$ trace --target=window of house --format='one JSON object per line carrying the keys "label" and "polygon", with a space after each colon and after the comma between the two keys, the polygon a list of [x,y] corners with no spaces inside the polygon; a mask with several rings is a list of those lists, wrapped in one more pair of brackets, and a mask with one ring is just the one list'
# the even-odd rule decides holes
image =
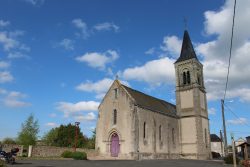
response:
{"label": "window of house", "polygon": [[162,136],[161,138],[162,134],[161,133],[162,129],[161,131],[162,128],[160,124],[159,129],[159,141],[161,141]]}
{"label": "window of house", "polygon": [[113,114],[113,124],[116,125],[117,121],[117,111],[118,110],[114,109]]}
{"label": "window of house", "polygon": [[145,140],[146,136],[146,122],[144,122],[143,129],[143,137]]}
{"label": "window of house", "polygon": [[175,144],[175,131],[173,127],[172,129],[172,140],[174,146]]}

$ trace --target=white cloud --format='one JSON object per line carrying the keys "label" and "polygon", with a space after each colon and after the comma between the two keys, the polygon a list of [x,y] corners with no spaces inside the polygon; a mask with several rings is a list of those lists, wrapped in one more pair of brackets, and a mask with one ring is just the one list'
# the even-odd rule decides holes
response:
{"label": "white cloud", "polygon": [[4,95],[7,94],[7,90],[0,88],[0,95]]}
{"label": "white cloud", "polygon": [[145,54],[150,55],[154,54],[155,52],[155,48],[154,47],[149,49],[145,52]]}
{"label": "white cloud", "polygon": [[53,122],[49,122],[44,125],[52,128],[59,126],[55,123]]}
{"label": "white cloud", "polygon": [[0,20],[0,27],[5,27],[11,24],[10,23],[9,21],[8,21]]}
{"label": "white cloud", "polygon": [[95,68],[101,69],[105,69],[105,68],[108,63],[112,63],[114,61],[119,58],[119,56],[117,52],[113,50],[107,50],[106,52],[102,53],[94,52],[90,53],[86,53],[83,55],[75,58],[79,62],[83,62],[88,64],[88,66]]}
{"label": "white cloud", "polygon": [[49,113],[49,117],[53,118],[57,116],[55,113],[51,113],[50,115]]}
{"label": "white cloud", "polygon": [[74,50],[74,41],[70,39],[65,38],[65,39],[62,40],[59,44],[59,46],[61,46],[66,50]]}
{"label": "white cloud", "polygon": [[0,61],[0,69],[5,69],[10,67],[10,63],[5,61]]}
{"label": "white cloud", "polygon": [[69,116],[73,115],[82,111],[96,111],[98,110],[99,102],[93,101],[81,101],[76,103],[64,102],[59,102],[55,105],[58,105],[56,106],[57,110],[61,111],[63,112],[65,117],[69,117]]}
{"label": "white cloud", "polygon": [[11,52],[8,54],[8,58],[11,59],[25,58],[29,58],[27,55],[20,52]]}
{"label": "white cloud", "polygon": [[212,115],[216,115],[216,109],[215,108],[211,108],[209,109],[208,110],[208,114]]}
{"label": "white cloud", "polygon": [[173,84],[175,79],[174,64],[175,60],[167,57],[163,58],[162,58],[155,60],[150,61],[145,63],[144,65],[125,69],[122,73],[122,77],[126,79],[127,80],[132,80],[143,81],[148,83],[152,85],[161,85],[162,83]]}
{"label": "white cloud", "polygon": [[248,123],[247,119],[245,118],[239,118],[237,119],[231,120],[227,120],[227,123],[230,124],[237,125],[242,124],[240,125]]}
{"label": "white cloud", "polygon": [[81,19],[77,18],[77,19],[72,20],[73,25],[81,31],[82,32],[76,34],[78,35],[85,39],[88,37],[89,37],[89,32],[88,31],[87,24],[83,21]]}
{"label": "white cloud", "polygon": [[115,25],[114,23],[106,22],[105,23],[101,23],[94,26],[94,29],[98,31],[107,31],[114,30],[116,32],[120,31],[119,30],[119,26]]}
{"label": "white cloud", "polygon": [[[204,21],[206,35],[211,36],[209,35],[217,36],[214,40],[203,43],[198,44],[196,48],[197,53],[203,57],[204,70],[208,95],[208,100],[217,100],[222,98],[224,93],[226,78],[228,63],[229,54],[229,50],[231,31],[232,22],[233,6],[233,1],[227,0],[224,4],[219,11],[209,11],[205,12],[205,23]],[[248,83],[250,82],[250,77],[249,73],[250,69],[249,63],[250,59],[249,55],[250,51],[250,33],[248,29],[248,25],[250,24],[250,19],[249,21],[250,13],[248,12],[250,9],[250,1],[246,0],[242,0],[237,3],[235,22],[235,26],[234,35],[232,55],[229,79],[227,98],[235,98],[237,97],[244,101],[249,101],[250,93],[249,94],[250,87]]]}
{"label": "white cloud", "polygon": [[0,70],[0,83],[4,83],[13,81],[14,79],[14,78],[9,71],[3,71],[1,72]]}
{"label": "white cloud", "polygon": [[179,57],[181,49],[182,41],[183,40],[181,40],[176,36],[166,36],[165,38],[164,36],[163,42],[163,46],[161,46],[161,49],[164,51],[166,51],[174,57],[176,58]]}
{"label": "white cloud", "polygon": [[5,106],[10,107],[17,108],[22,107],[26,107],[31,105],[31,103],[25,102],[21,100],[25,98],[28,96],[20,92],[14,91],[10,91],[12,92],[8,92],[7,96],[3,99],[3,102]]}
{"label": "white cloud", "polygon": [[[105,78],[96,82],[88,81],[82,83],[77,86],[76,89],[80,91],[91,92],[97,93],[96,94],[96,98],[99,99],[103,98],[106,93],[114,81],[115,80],[113,80],[109,78]],[[129,83],[125,81],[119,81],[123,84],[129,86]]]}
{"label": "white cloud", "polygon": [[13,48],[17,47],[19,44],[20,43],[16,40],[10,37],[7,32],[0,32],[0,42],[3,46],[4,50],[8,51]]}
{"label": "white cloud", "polygon": [[73,117],[75,118],[75,120],[80,121],[95,121],[96,119],[96,115],[92,112],[91,112],[86,115],[81,115]]}
{"label": "white cloud", "polygon": [[45,0],[22,0],[24,1],[35,6],[39,6],[43,4]]}
{"label": "white cloud", "polygon": [[75,103],[63,102],[59,102],[57,108],[58,110],[63,111],[75,112],[84,111],[97,111],[99,103],[100,102],[90,101],[82,101],[77,103],[73,104]]}

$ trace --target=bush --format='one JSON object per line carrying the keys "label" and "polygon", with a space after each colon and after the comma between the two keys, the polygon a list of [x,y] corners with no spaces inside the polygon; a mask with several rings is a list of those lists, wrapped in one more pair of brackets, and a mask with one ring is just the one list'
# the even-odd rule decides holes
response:
{"label": "bush", "polygon": [[[229,155],[226,157],[224,157],[224,160],[226,164],[233,164],[233,155],[229,154],[231,155]],[[240,163],[239,162],[239,158],[237,156],[236,158],[236,164]]]}
{"label": "bush", "polygon": [[5,162],[4,161],[0,159],[0,167],[6,167]]}
{"label": "bush", "polygon": [[72,158],[76,160],[87,160],[87,154],[84,152],[73,152],[72,154]]}
{"label": "bush", "polygon": [[242,160],[240,163],[242,166],[243,167],[250,167],[250,160]]}
{"label": "bush", "polygon": [[72,152],[70,151],[65,151],[60,155],[64,158],[72,158]]}
{"label": "bush", "polygon": [[76,160],[87,160],[87,154],[84,152],[78,152],[64,151],[61,156],[64,158],[72,158]]}

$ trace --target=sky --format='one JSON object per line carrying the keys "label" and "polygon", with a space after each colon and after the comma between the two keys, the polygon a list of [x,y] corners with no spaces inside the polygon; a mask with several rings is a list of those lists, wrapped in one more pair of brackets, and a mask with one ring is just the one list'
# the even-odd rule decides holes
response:
{"label": "sky", "polygon": [[[221,109],[221,103],[224,93],[228,63],[233,7],[233,0],[171,0],[128,0],[124,1],[118,0],[74,0],[70,1],[64,0],[0,0],[0,7],[0,140],[9,137],[15,138],[21,129],[21,125],[31,113],[38,119],[40,127],[39,138],[51,129],[60,125],[80,121],[80,128],[85,135],[90,137],[96,125],[98,106],[117,74],[121,82],[137,90],[175,104],[175,80],[174,63],[180,54],[183,33],[186,27],[188,31],[199,59],[204,66],[204,75],[207,94],[210,125],[210,132],[218,134],[222,128]],[[250,65],[250,33],[249,29],[250,21],[250,1],[246,0],[237,1],[232,56],[228,87],[225,102],[225,113],[228,137],[232,132],[236,138],[250,136],[250,84]]]}

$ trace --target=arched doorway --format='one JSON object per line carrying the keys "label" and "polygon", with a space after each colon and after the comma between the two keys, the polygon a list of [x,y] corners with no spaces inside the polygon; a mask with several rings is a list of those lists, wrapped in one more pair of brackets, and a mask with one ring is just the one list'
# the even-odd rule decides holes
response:
{"label": "arched doorway", "polygon": [[120,151],[119,136],[118,137],[117,133],[113,133],[111,137],[111,142],[110,149],[112,158],[113,157],[118,157],[119,151]]}

